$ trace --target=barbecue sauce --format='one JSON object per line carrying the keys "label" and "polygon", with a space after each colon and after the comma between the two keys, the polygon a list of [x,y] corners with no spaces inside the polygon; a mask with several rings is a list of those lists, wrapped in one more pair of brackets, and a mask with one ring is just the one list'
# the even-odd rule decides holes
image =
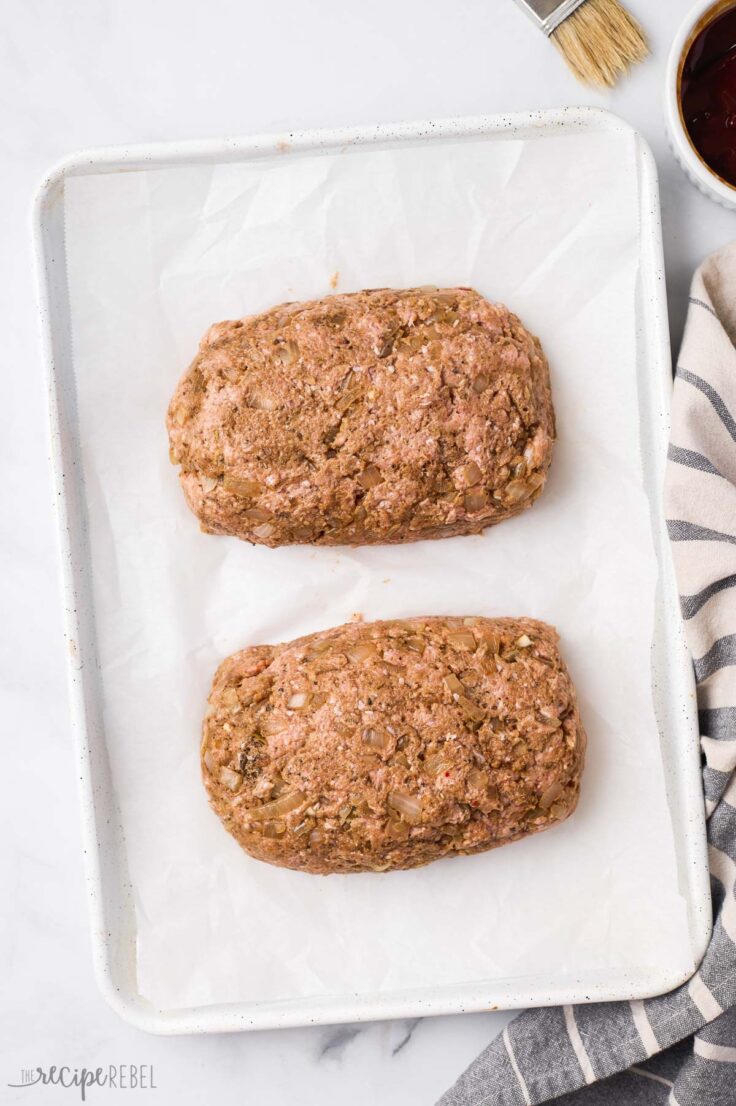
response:
{"label": "barbecue sauce", "polygon": [[688,51],[682,72],[681,85],[681,99],[683,119],[691,141],[699,155],[723,180],[736,188],[736,6],[732,6],[717,17],[698,33]]}

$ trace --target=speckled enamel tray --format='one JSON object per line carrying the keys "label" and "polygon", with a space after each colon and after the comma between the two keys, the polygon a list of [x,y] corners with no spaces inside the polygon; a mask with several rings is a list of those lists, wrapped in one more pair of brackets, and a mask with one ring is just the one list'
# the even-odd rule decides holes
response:
{"label": "speckled enamel tray", "polygon": [[[276,1002],[242,1003],[177,1010],[156,1009],[139,993],[136,978],[136,920],[126,863],[123,830],[111,778],[94,673],[96,662],[94,614],[86,566],[85,506],[79,477],[75,430],[76,415],[64,231],[64,190],[67,177],[247,160],[283,149],[287,139],[290,151],[337,150],[347,146],[461,139],[527,139],[559,133],[560,129],[632,134],[628,124],[595,108],[566,110],[311,133],[87,151],[67,159],[43,182],[36,199],[34,224],[41,326],[49,392],[50,447],[59,534],[72,715],[81,792],[83,835],[95,967],[102,994],[123,1017],[144,1030],[162,1033],[210,1032],[429,1015],[539,1005],[644,997],[677,985],[681,978],[640,979],[636,995],[624,980],[604,977],[560,985],[550,978],[504,978],[375,996],[343,994]],[[682,635],[677,597],[663,520],[654,506],[653,529],[660,574],[653,652],[653,688],[678,864],[680,891],[687,904],[693,956],[697,963],[710,935],[711,919],[693,673]],[[666,450],[671,375],[656,168],[646,143],[636,134],[641,226],[641,250],[638,289],[638,339],[643,477],[650,489],[661,488]]]}

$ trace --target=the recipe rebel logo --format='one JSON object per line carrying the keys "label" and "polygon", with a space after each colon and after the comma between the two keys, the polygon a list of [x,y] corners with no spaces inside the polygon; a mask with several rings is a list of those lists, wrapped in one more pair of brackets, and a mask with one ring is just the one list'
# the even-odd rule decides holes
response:
{"label": "the recipe rebel logo", "polygon": [[29,1088],[35,1086],[54,1086],[66,1089],[76,1089],[82,1101],[86,1101],[88,1090],[97,1087],[112,1090],[122,1090],[145,1091],[157,1089],[153,1065],[119,1064],[92,1069],[53,1065],[47,1068],[39,1067],[21,1069],[19,1081],[7,1083],[9,1088]]}

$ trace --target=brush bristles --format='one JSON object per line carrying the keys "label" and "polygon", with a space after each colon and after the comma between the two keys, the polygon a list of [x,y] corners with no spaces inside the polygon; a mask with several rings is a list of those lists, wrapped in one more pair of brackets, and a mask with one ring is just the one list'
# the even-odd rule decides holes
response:
{"label": "brush bristles", "polygon": [[632,65],[645,59],[650,54],[647,42],[639,23],[615,0],[585,0],[553,33],[551,37],[578,79],[589,85],[611,87]]}

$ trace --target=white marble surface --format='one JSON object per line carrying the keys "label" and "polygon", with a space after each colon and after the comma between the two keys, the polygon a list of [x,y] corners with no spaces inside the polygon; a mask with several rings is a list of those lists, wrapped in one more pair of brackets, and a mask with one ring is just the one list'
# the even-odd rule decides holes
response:
{"label": "white marble surface", "polygon": [[[736,217],[697,194],[672,160],[662,128],[661,91],[666,51],[690,0],[634,0],[632,5],[650,30],[655,58],[610,97],[580,90],[552,50],[507,0],[374,0],[365,6],[338,0],[249,0],[64,0],[5,0],[0,48],[0,232],[4,263],[0,269],[0,308],[4,337],[0,446],[4,473],[0,581],[3,595],[0,678],[4,744],[0,846],[4,889],[0,899],[2,982],[0,989],[0,1102],[69,1100],[57,1088],[9,1090],[23,1067],[56,1064],[93,1067],[110,1063],[154,1064],[157,1091],[136,1093],[183,1106],[211,1101],[339,1106],[412,1106],[432,1102],[503,1024],[504,1016],[491,1014],[347,1027],[186,1039],[151,1038],[125,1025],[102,1003],[92,975],[82,872],[74,766],[70,746],[53,527],[46,458],[44,392],[37,337],[29,238],[29,205],[34,186],[51,163],[74,149],[87,146],[446,116],[582,103],[607,105],[638,127],[650,142],[660,167],[673,341],[679,341],[691,268],[710,250],[736,236]],[[114,1091],[93,1091],[91,1101],[113,1098]]]}

